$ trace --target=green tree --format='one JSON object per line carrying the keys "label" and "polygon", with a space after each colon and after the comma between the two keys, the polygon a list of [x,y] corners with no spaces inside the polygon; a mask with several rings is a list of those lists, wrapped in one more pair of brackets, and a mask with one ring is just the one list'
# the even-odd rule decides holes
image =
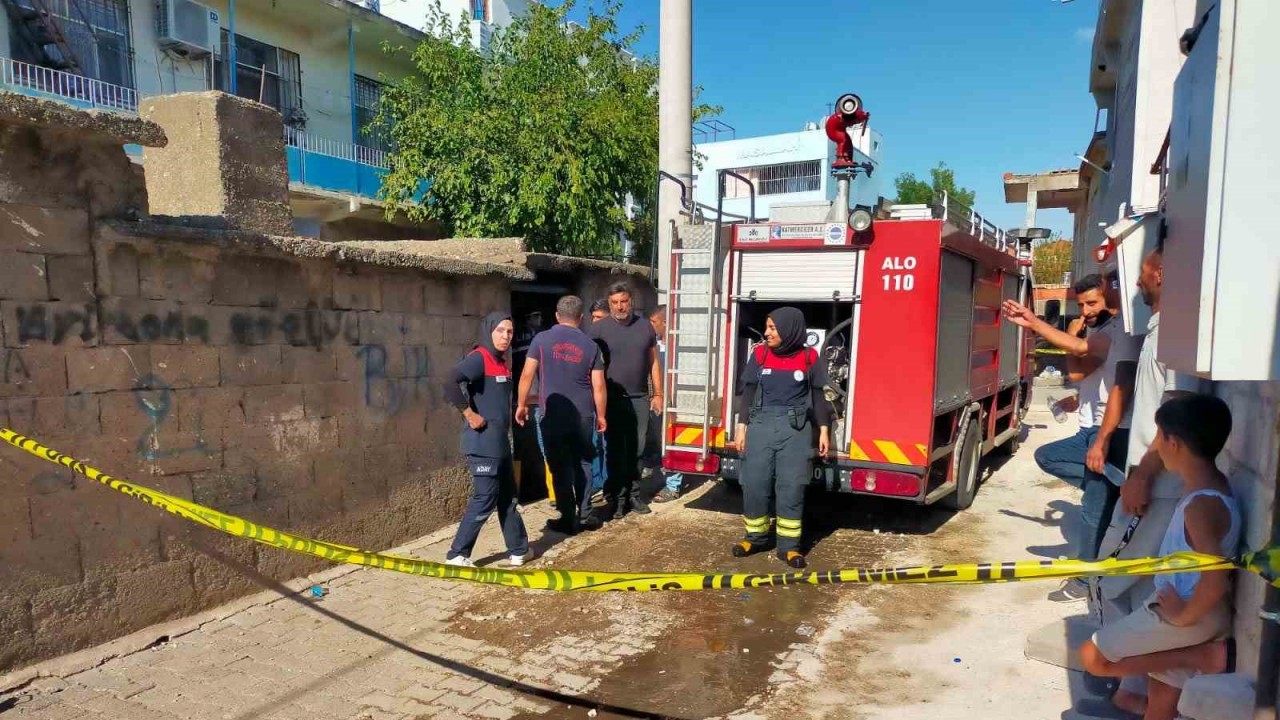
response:
{"label": "green tree", "polygon": [[898,204],[931,204],[945,192],[953,200],[972,208],[976,199],[975,192],[967,188],[957,186],[954,173],[944,162],[939,162],[930,172],[930,182],[919,179],[913,173],[905,172],[899,175],[894,181]]}
{"label": "green tree", "polygon": [[1035,244],[1033,248],[1033,269],[1035,281],[1039,284],[1061,284],[1066,273],[1070,271],[1072,266],[1072,243],[1071,239],[1053,238]]}
{"label": "green tree", "polygon": [[415,71],[386,90],[381,102],[379,124],[391,136],[394,148],[381,192],[390,212],[402,211],[415,220],[436,220],[450,236],[522,236],[532,250],[581,255],[616,253],[619,231],[631,226],[622,209],[626,197],[645,198],[652,194],[657,167],[657,67],[653,61],[630,54],[643,29],[620,36],[616,20],[621,3],[611,0],[591,11],[584,27],[566,25],[575,0],[553,7],[531,2],[529,12],[504,30],[496,32],[487,51],[478,51],[470,45],[470,24],[463,18],[456,23],[444,14],[437,0],[427,19],[430,38],[411,50]]}

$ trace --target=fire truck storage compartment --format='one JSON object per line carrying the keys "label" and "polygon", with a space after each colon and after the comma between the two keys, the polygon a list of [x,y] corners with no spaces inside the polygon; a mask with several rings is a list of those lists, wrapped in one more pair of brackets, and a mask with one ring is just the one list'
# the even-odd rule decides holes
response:
{"label": "fire truck storage compartment", "polygon": [[751,251],[741,253],[741,263],[739,292],[744,296],[754,293],[761,299],[789,299],[795,301],[831,301],[834,296],[848,301],[854,297],[860,253],[852,251],[792,251]]}
{"label": "fire truck storage compartment", "polygon": [[[730,392],[731,396],[736,393],[737,381],[746,366],[749,350],[752,345],[762,341],[767,316],[776,309],[786,306],[794,307],[804,313],[806,329],[810,332],[807,341],[816,342],[816,348],[821,352],[826,344],[827,356],[820,358],[820,362],[847,367],[849,355],[850,322],[854,307],[852,302],[774,301],[744,301],[738,303],[734,383]],[[843,403],[837,403],[839,412],[843,415]],[[841,392],[847,392],[847,388],[840,386]],[[833,337],[832,330],[838,331]]]}

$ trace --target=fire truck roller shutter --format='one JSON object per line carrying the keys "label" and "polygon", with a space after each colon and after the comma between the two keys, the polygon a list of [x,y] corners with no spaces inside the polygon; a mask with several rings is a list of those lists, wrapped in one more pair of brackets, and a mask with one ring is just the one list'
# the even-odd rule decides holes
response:
{"label": "fire truck roller shutter", "polygon": [[807,301],[831,301],[834,296],[850,303],[854,298],[860,252],[812,252],[781,251],[777,252],[750,252],[742,254],[739,293],[744,296],[754,295],[760,301],[788,301],[792,306]]}
{"label": "fire truck roller shutter", "polygon": [[955,253],[944,251],[941,257],[941,279],[939,292],[938,337],[935,390],[935,412],[962,404],[968,399],[970,384],[970,355],[973,321],[974,264],[971,259]]}

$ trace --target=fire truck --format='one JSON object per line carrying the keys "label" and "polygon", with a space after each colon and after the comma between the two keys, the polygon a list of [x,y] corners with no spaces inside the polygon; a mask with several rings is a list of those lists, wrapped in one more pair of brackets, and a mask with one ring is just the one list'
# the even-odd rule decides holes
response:
{"label": "fire truck", "polygon": [[[874,167],[854,160],[849,134],[865,128],[868,115],[857,95],[844,95],[825,124],[837,147],[832,172],[838,188],[834,203],[775,205],[766,221],[754,218],[754,187],[749,179],[726,169],[719,172],[716,208],[708,221],[682,186],[688,222],[674,228],[670,253],[666,349],[663,465],[670,471],[737,480],[742,461],[732,446],[737,421],[734,397],[739,376],[753,347],[762,341],[766,316],[777,307],[793,306],[805,313],[808,345],[816,349],[831,378],[823,394],[835,411],[830,456],[814,459],[813,484],[830,491],[890,497],[962,510],[971,505],[979,484],[981,458],[996,450],[1015,452],[1030,389],[1030,337],[1001,315],[1002,300],[1026,302],[1030,289],[1030,239],[1006,233],[945,194],[930,205],[850,207],[850,183]],[[722,210],[728,177],[747,185],[752,203],[748,217],[731,217]]]}

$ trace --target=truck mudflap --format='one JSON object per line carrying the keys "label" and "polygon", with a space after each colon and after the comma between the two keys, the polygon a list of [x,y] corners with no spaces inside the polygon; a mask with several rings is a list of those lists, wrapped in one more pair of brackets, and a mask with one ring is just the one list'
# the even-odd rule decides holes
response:
{"label": "truck mudflap", "polygon": [[[920,466],[912,466],[841,459],[814,462],[810,485],[834,492],[891,497],[924,502],[927,490],[927,468]],[[740,481],[742,459],[735,454],[726,453],[719,457],[719,476],[725,479]]]}

